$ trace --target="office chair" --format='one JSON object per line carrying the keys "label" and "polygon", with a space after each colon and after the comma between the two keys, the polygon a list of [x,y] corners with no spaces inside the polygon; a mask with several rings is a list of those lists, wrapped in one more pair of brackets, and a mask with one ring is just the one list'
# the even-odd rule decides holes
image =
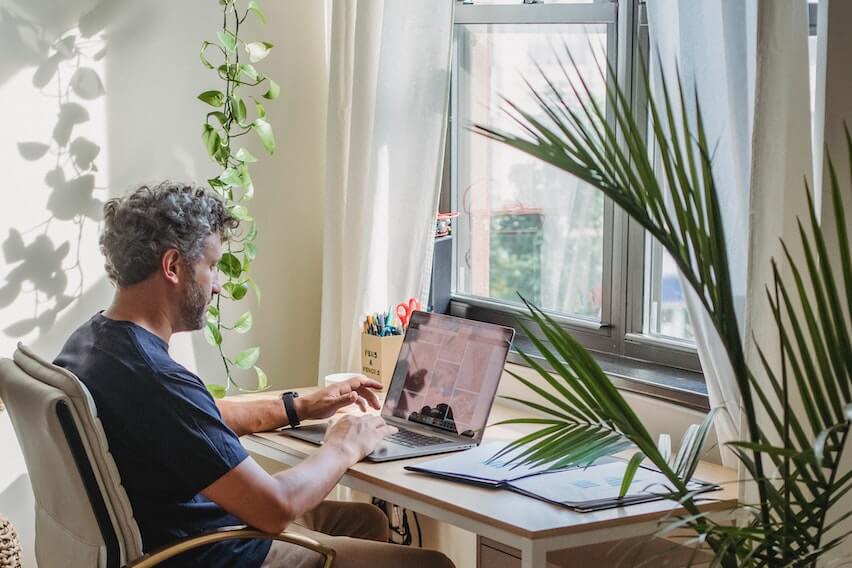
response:
{"label": "office chair", "polygon": [[4,400],[24,456],[35,498],[36,520],[35,550],[37,562],[42,566],[119,568],[148,568],[193,548],[228,539],[268,539],[284,541],[316,551],[325,558],[324,567],[330,568],[334,559],[334,551],[305,536],[288,532],[272,535],[245,526],[229,527],[185,538],[150,552],[143,554],[141,535],[108,445],[93,399],[84,385],[71,372],[46,362],[20,343],[12,359],[0,359],[0,396]]}

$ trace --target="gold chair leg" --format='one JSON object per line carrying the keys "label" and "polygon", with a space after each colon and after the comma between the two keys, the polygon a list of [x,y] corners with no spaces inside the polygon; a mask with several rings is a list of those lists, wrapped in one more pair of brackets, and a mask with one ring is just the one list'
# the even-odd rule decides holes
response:
{"label": "gold chair leg", "polygon": [[184,538],[150,552],[125,565],[125,568],[150,568],[157,565],[166,560],[192,549],[217,542],[236,539],[266,539],[286,542],[312,550],[324,556],[323,568],[331,568],[335,557],[335,551],[306,536],[290,532],[286,532],[275,535],[242,526],[236,527],[226,527],[218,530]]}

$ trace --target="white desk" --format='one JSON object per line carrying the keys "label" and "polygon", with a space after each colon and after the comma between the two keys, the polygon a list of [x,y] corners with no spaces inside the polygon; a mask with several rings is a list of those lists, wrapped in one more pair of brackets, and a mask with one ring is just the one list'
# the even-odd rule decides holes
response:
{"label": "white desk", "polygon": [[[350,468],[341,480],[340,484],[434,518],[520,550],[522,557],[522,568],[545,568],[547,551],[557,550],[651,534],[659,528],[659,520],[683,510],[669,501],[661,501],[589,513],[579,513],[511,492],[471,486],[405,471],[403,465],[434,459],[430,457],[380,463],[361,462]],[[296,465],[317,448],[313,445],[273,432],[244,436],[241,441],[249,451],[288,466]],[[704,502],[700,507],[702,511],[729,509],[737,500],[736,471],[702,461],[696,474],[701,479],[722,485],[723,489],[706,495],[717,500]],[[513,439],[524,430],[506,427],[491,427],[486,430],[485,441]],[[493,408],[489,423],[524,415],[521,411],[498,403]],[[272,392],[257,396],[276,396]]]}

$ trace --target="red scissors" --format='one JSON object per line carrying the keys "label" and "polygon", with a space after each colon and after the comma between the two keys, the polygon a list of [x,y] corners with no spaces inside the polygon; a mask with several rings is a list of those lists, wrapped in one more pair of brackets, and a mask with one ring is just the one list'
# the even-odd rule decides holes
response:
{"label": "red scissors", "polygon": [[421,304],[416,298],[412,297],[406,301],[397,305],[395,311],[398,318],[399,318],[403,328],[407,328],[411,318],[412,313],[421,309]]}

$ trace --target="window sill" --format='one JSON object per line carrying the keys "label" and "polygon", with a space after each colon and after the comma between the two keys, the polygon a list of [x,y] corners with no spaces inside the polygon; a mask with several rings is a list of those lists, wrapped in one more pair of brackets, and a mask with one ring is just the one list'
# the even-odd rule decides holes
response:
{"label": "window sill", "polygon": [[[619,390],[643,395],[658,399],[691,409],[707,412],[710,408],[706,385],[702,374],[691,371],[683,370],[624,357],[590,351],[590,353]],[[508,362],[519,365],[528,366],[526,362],[518,352],[518,348],[522,349],[545,368],[552,371],[551,367],[530,342],[524,338],[517,338],[508,358]]]}

